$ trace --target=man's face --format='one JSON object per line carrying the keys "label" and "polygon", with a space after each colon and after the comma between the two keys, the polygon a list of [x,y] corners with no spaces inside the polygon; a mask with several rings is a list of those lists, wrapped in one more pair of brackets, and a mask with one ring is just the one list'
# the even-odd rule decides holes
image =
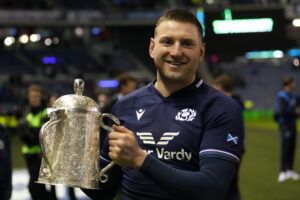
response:
{"label": "man's face", "polygon": [[171,83],[184,84],[193,82],[198,65],[203,59],[204,55],[204,45],[198,31],[197,27],[190,23],[186,23],[174,21],[163,21],[158,25],[156,29],[156,33],[155,37],[151,39],[149,47],[149,52],[150,56],[154,61],[158,71],[157,76],[158,80],[166,81]]}
{"label": "man's face", "polygon": [[138,90],[138,83],[134,81],[129,81],[125,84],[127,85],[122,86],[121,91],[122,95],[126,95],[136,90],[137,88]]}
{"label": "man's face", "polygon": [[42,96],[40,92],[34,91],[30,91],[28,94],[28,99],[30,106],[34,107],[38,107],[41,106],[42,102]]}
{"label": "man's face", "polygon": [[294,91],[296,88],[296,81],[293,81],[290,86],[292,91]]}

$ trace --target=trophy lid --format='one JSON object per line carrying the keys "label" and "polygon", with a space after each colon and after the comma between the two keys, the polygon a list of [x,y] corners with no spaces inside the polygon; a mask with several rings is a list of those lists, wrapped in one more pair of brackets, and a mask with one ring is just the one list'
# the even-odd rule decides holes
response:
{"label": "trophy lid", "polygon": [[84,81],[81,79],[75,79],[74,82],[74,90],[75,94],[70,94],[59,97],[54,103],[53,108],[69,110],[87,111],[94,112],[98,112],[99,114],[100,110],[98,104],[92,99],[86,96],[82,95],[84,87]]}

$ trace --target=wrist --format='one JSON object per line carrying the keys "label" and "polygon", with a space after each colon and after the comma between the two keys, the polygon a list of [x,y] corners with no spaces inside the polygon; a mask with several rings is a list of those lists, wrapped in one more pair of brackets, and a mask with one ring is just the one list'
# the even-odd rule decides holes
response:
{"label": "wrist", "polygon": [[141,170],[140,169],[142,166],[148,154],[145,150],[140,149],[135,159],[135,163],[133,167],[133,168],[137,170]]}

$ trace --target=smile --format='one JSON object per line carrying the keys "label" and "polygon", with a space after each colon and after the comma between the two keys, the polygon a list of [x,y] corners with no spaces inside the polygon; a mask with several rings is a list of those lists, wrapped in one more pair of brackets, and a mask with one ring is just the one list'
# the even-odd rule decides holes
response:
{"label": "smile", "polygon": [[166,61],[168,64],[179,67],[180,66],[186,64],[186,62],[178,61]]}

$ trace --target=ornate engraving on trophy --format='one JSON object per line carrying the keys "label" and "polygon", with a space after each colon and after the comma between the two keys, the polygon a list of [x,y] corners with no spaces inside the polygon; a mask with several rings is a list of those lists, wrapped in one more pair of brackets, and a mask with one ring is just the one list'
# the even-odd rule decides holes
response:
{"label": "ornate engraving on trophy", "polygon": [[116,124],[120,124],[119,120],[110,114],[101,114],[97,103],[90,98],[82,95],[84,83],[82,79],[76,79],[74,83],[74,88],[75,94],[65,95],[59,98],[54,102],[53,107],[48,109],[48,114],[51,119],[42,126],[40,133],[40,142],[43,155],[39,177],[37,182],[45,184],[62,184],[71,187],[78,187],[91,189],[95,189],[99,187],[99,181],[103,182],[107,181],[106,171],[114,164],[112,163],[100,171],[99,161],[100,145],[100,124],[104,129],[111,130],[111,128],[103,123],[102,119],[105,117],[111,118]]}

